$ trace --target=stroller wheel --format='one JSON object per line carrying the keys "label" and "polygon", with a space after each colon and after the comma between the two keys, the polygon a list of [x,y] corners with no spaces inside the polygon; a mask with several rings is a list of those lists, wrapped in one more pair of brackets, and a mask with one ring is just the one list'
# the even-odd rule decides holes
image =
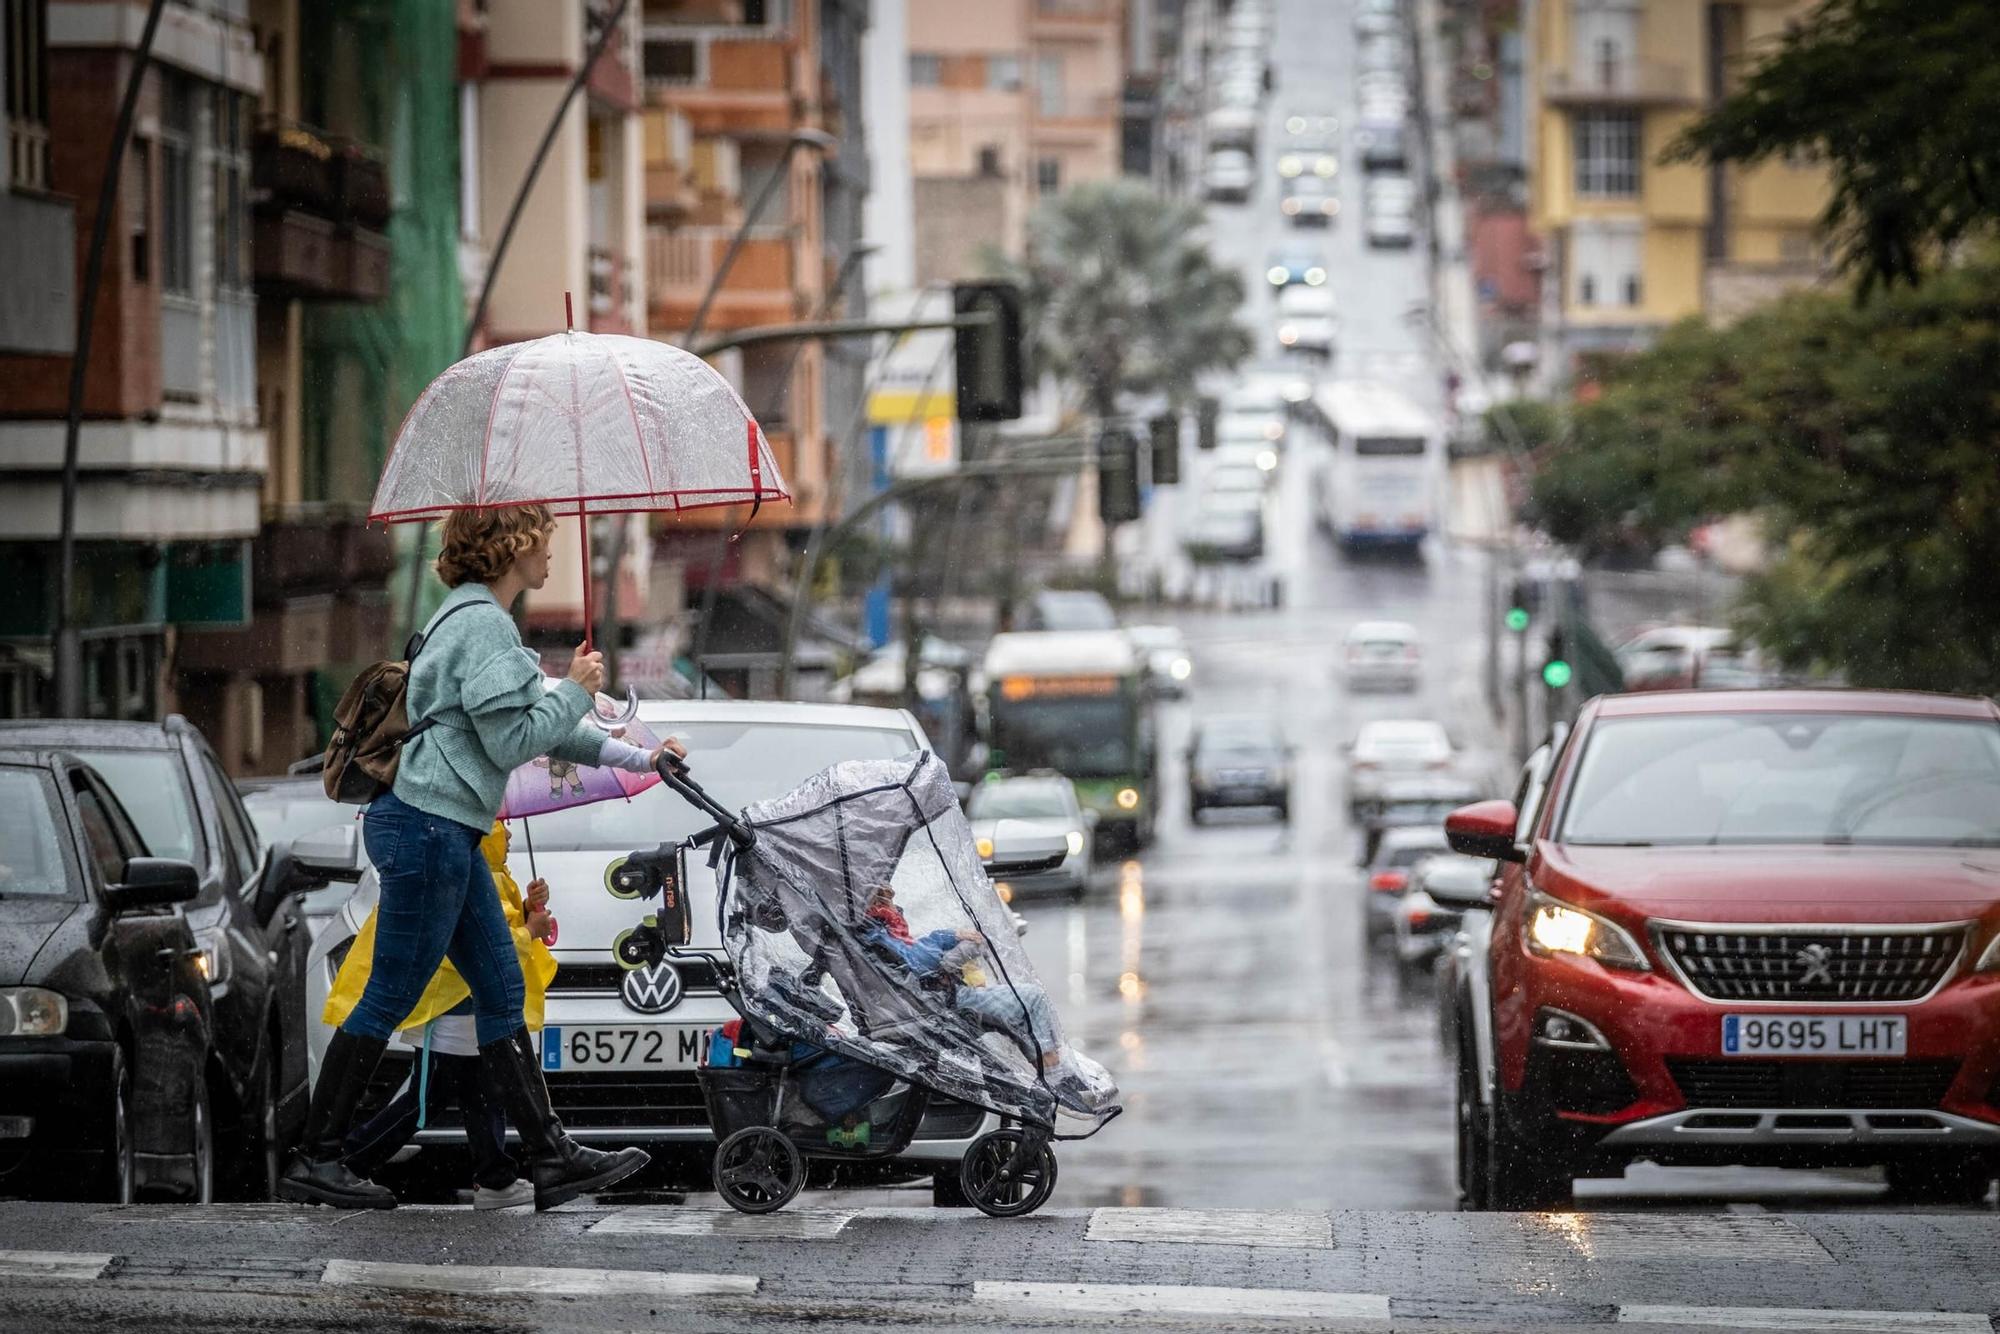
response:
{"label": "stroller wheel", "polygon": [[611,897],[624,901],[634,901],[642,897],[642,893],[637,889],[629,890],[620,887],[617,880],[617,874],[626,864],[628,857],[620,857],[606,866],[604,874],[604,887]]}
{"label": "stroller wheel", "polygon": [[659,962],[650,932],[642,932],[640,928],[627,928],[615,937],[612,946],[614,957],[621,968],[631,971]]}
{"label": "stroller wheel", "polygon": [[960,1182],[966,1198],[983,1213],[995,1217],[1014,1217],[1029,1214],[1045,1203],[1052,1193],[1057,1179],[1057,1165],[1053,1149],[1044,1141],[1037,1147],[1029,1147],[1021,1130],[1009,1127],[988,1132],[973,1143],[960,1165]]}
{"label": "stroller wheel", "polygon": [[805,1164],[797,1147],[779,1131],[767,1126],[751,1126],[738,1131],[724,1139],[716,1151],[713,1168],[714,1186],[725,1201],[741,1213],[760,1214],[777,1210],[794,1198],[804,1186]]}

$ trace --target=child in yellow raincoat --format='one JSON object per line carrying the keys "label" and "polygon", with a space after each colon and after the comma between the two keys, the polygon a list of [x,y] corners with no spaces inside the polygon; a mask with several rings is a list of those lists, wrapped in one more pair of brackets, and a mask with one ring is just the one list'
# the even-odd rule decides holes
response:
{"label": "child in yellow raincoat", "polygon": [[[480,1084],[477,1040],[468,987],[449,960],[442,964],[400,1030],[402,1040],[420,1051],[408,1083],[388,1105],[346,1138],[344,1159],[361,1177],[371,1177],[448,1101],[458,1106],[473,1158],[475,1210],[494,1209],[533,1203],[533,1184],[517,1177],[515,1164],[505,1151],[505,1122],[502,1109],[487,1102]],[[558,967],[545,942],[553,936],[546,881],[535,879],[523,894],[505,864],[510,838],[505,825],[497,820],[481,844],[514,938],[525,985],[524,1018],[531,1032],[542,1028],[545,992]],[[343,1021],[363,992],[372,967],[376,918],[372,912],[344,961],[323,1011],[324,1022],[336,1026]]]}

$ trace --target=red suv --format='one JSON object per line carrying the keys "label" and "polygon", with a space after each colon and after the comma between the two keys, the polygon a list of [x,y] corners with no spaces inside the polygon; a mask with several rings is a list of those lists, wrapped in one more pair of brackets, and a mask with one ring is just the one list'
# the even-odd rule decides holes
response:
{"label": "red suv", "polygon": [[1874,691],[1779,690],[1610,696],[1589,703],[1558,752],[1531,766],[1515,799],[1465,806],[1446,821],[1455,850],[1498,859],[1487,948],[1458,973],[1460,1189],[1467,1208],[1560,1207],[1577,1175],[1615,1175],[1635,1159],[1667,1164],[1886,1165],[1892,1189],[1909,1198],[1970,1203],[1984,1198],[2000,1161],[2000,712],[1990,700]]}

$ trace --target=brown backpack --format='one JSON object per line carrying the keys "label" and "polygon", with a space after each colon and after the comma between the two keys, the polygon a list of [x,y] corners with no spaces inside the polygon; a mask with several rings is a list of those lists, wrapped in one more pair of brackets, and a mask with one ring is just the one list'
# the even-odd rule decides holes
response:
{"label": "brown backpack", "polygon": [[411,636],[404,661],[380,661],[363,670],[350,685],[334,710],[334,729],[324,754],[322,776],[324,790],[333,801],[367,805],[394,784],[403,746],[429,728],[435,719],[427,718],[411,724],[407,715],[406,693],[410,669],[422,646],[448,617],[479,602],[467,601],[445,610],[422,634]]}

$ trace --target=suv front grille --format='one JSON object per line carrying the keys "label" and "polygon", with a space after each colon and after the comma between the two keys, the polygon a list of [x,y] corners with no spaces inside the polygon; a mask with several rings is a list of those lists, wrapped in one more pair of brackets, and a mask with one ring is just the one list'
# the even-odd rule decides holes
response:
{"label": "suv front grille", "polygon": [[1937,1108],[1958,1072],[1959,1062],[1948,1060],[1850,1062],[1809,1060],[1791,1061],[1669,1059],[1666,1063],[1689,1108],[1848,1109]]}
{"label": "suv front grille", "polygon": [[1694,992],[1712,1000],[1836,1003],[1901,1002],[1921,999],[1940,985],[1960,956],[1966,928],[1958,925],[1901,930],[1695,928],[1659,926],[1658,941]]}
{"label": "suv front grille", "polygon": [[549,1073],[544,1076],[553,1108],[566,1126],[573,1128],[704,1127],[709,1124],[706,1104],[693,1069],[657,1072]]}
{"label": "suv front grille", "polygon": [[[620,992],[625,971],[616,964],[565,964],[560,964],[548,990],[549,995],[614,995]],[[718,990],[712,964],[702,959],[669,959],[680,975],[685,994],[715,994]]]}

